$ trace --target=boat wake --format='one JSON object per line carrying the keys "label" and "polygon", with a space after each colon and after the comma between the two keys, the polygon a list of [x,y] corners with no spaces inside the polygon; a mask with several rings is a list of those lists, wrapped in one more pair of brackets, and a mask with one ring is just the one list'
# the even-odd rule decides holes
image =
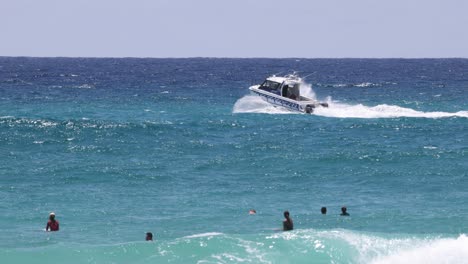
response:
{"label": "boat wake", "polygon": [[360,104],[353,105],[336,102],[328,99],[329,108],[319,108],[315,109],[314,114],[319,116],[341,118],[396,118],[400,117],[421,118],[436,118],[459,117],[464,117],[468,118],[468,111],[450,112],[443,112],[439,111],[435,112],[427,112],[419,111],[409,108],[402,107],[394,105],[381,104],[376,106],[367,106]]}
{"label": "boat wake", "polygon": [[[328,98],[327,102],[329,106],[328,108],[319,107],[315,109],[312,115],[335,118],[396,118],[400,117],[423,118],[436,118],[459,117],[463,117],[468,118],[468,111],[448,112],[427,112],[419,111],[409,108],[402,107],[394,105],[381,104],[376,106],[366,106],[362,104],[347,104],[335,101],[330,98]],[[292,112],[284,108],[276,107],[262,100],[259,96],[247,95],[237,101],[233,108],[233,113],[255,113],[278,114],[303,114],[301,113]]]}

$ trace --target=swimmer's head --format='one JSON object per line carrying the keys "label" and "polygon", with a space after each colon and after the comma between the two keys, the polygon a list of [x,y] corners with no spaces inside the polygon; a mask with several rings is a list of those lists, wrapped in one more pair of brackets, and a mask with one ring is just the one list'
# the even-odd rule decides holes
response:
{"label": "swimmer's head", "polygon": [[49,217],[52,221],[55,217],[55,214],[56,213],[52,212],[49,214]]}
{"label": "swimmer's head", "polygon": [[252,209],[249,211],[250,216],[251,215],[256,214],[256,210]]}
{"label": "swimmer's head", "polygon": [[146,235],[146,241],[152,241],[153,239],[153,234],[151,232],[147,232]]}
{"label": "swimmer's head", "polygon": [[346,213],[347,209],[344,205],[341,209],[342,213]]}
{"label": "swimmer's head", "polygon": [[327,212],[327,208],[326,207],[322,207],[321,209],[321,213],[324,214],[328,213]]}
{"label": "swimmer's head", "polygon": [[285,218],[289,218],[289,211],[284,211],[284,216]]}

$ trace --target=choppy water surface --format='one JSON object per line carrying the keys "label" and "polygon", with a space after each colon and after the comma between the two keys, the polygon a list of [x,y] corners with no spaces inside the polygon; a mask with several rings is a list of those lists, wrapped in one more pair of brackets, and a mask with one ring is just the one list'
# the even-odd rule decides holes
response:
{"label": "choppy water surface", "polygon": [[[0,58],[0,233],[0,260],[4,263],[273,263],[464,263],[468,258],[468,209],[466,205],[468,184],[468,59],[410,60],[240,59],[121,59],[9,58]],[[329,109],[318,109],[313,115],[295,114],[271,106],[248,93],[248,87],[273,73],[287,74],[294,71],[306,77],[311,87],[307,92],[329,103]],[[55,212],[61,225],[59,233],[43,232],[50,211]],[[283,210],[289,210],[296,226],[293,232],[280,232]],[[155,234],[155,242],[143,242],[147,230]],[[347,206],[351,217],[339,217],[340,207]],[[328,208],[328,215],[320,215],[322,205]],[[247,214],[254,207],[256,215]]]}

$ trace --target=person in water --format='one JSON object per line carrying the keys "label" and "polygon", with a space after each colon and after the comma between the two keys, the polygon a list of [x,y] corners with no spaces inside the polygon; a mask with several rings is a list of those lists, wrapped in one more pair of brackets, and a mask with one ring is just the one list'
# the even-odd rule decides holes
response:
{"label": "person in water", "polygon": [[343,206],[341,209],[342,213],[339,215],[344,216],[349,216],[349,213],[347,213],[347,208]]}
{"label": "person in water", "polygon": [[51,212],[49,216],[49,221],[47,223],[46,227],[46,231],[59,231],[59,223],[56,219],[55,221],[55,213]]}
{"label": "person in water", "polygon": [[146,241],[153,241],[153,234],[151,232],[147,232],[146,235]]}
{"label": "person in water", "polygon": [[285,211],[284,214],[285,219],[283,221],[283,231],[288,231],[293,230],[293,222],[291,218],[290,217],[289,211]]}
{"label": "person in water", "polygon": [[256,214],[256,210],[252,209],[249,211],[249,215],[255,215]]}
{"label": "person in water", "polygon": [[327,208],[326,207],[322,207],[321,210],[321,212],[324,216],[327,212]]}

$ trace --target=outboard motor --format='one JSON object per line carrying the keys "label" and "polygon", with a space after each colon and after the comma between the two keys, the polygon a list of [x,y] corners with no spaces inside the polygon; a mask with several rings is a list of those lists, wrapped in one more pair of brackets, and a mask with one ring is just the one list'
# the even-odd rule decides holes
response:
{"label": "outboard motor", "polygon": [[319,104],[323,107],[328,107],[328,103],[321,103]]}
{"label": "outboard motor", "polygon": [[305,110],[305,112],[309,114],[313,113],[313,111],[315,107],[314,105],[306,105]]}

